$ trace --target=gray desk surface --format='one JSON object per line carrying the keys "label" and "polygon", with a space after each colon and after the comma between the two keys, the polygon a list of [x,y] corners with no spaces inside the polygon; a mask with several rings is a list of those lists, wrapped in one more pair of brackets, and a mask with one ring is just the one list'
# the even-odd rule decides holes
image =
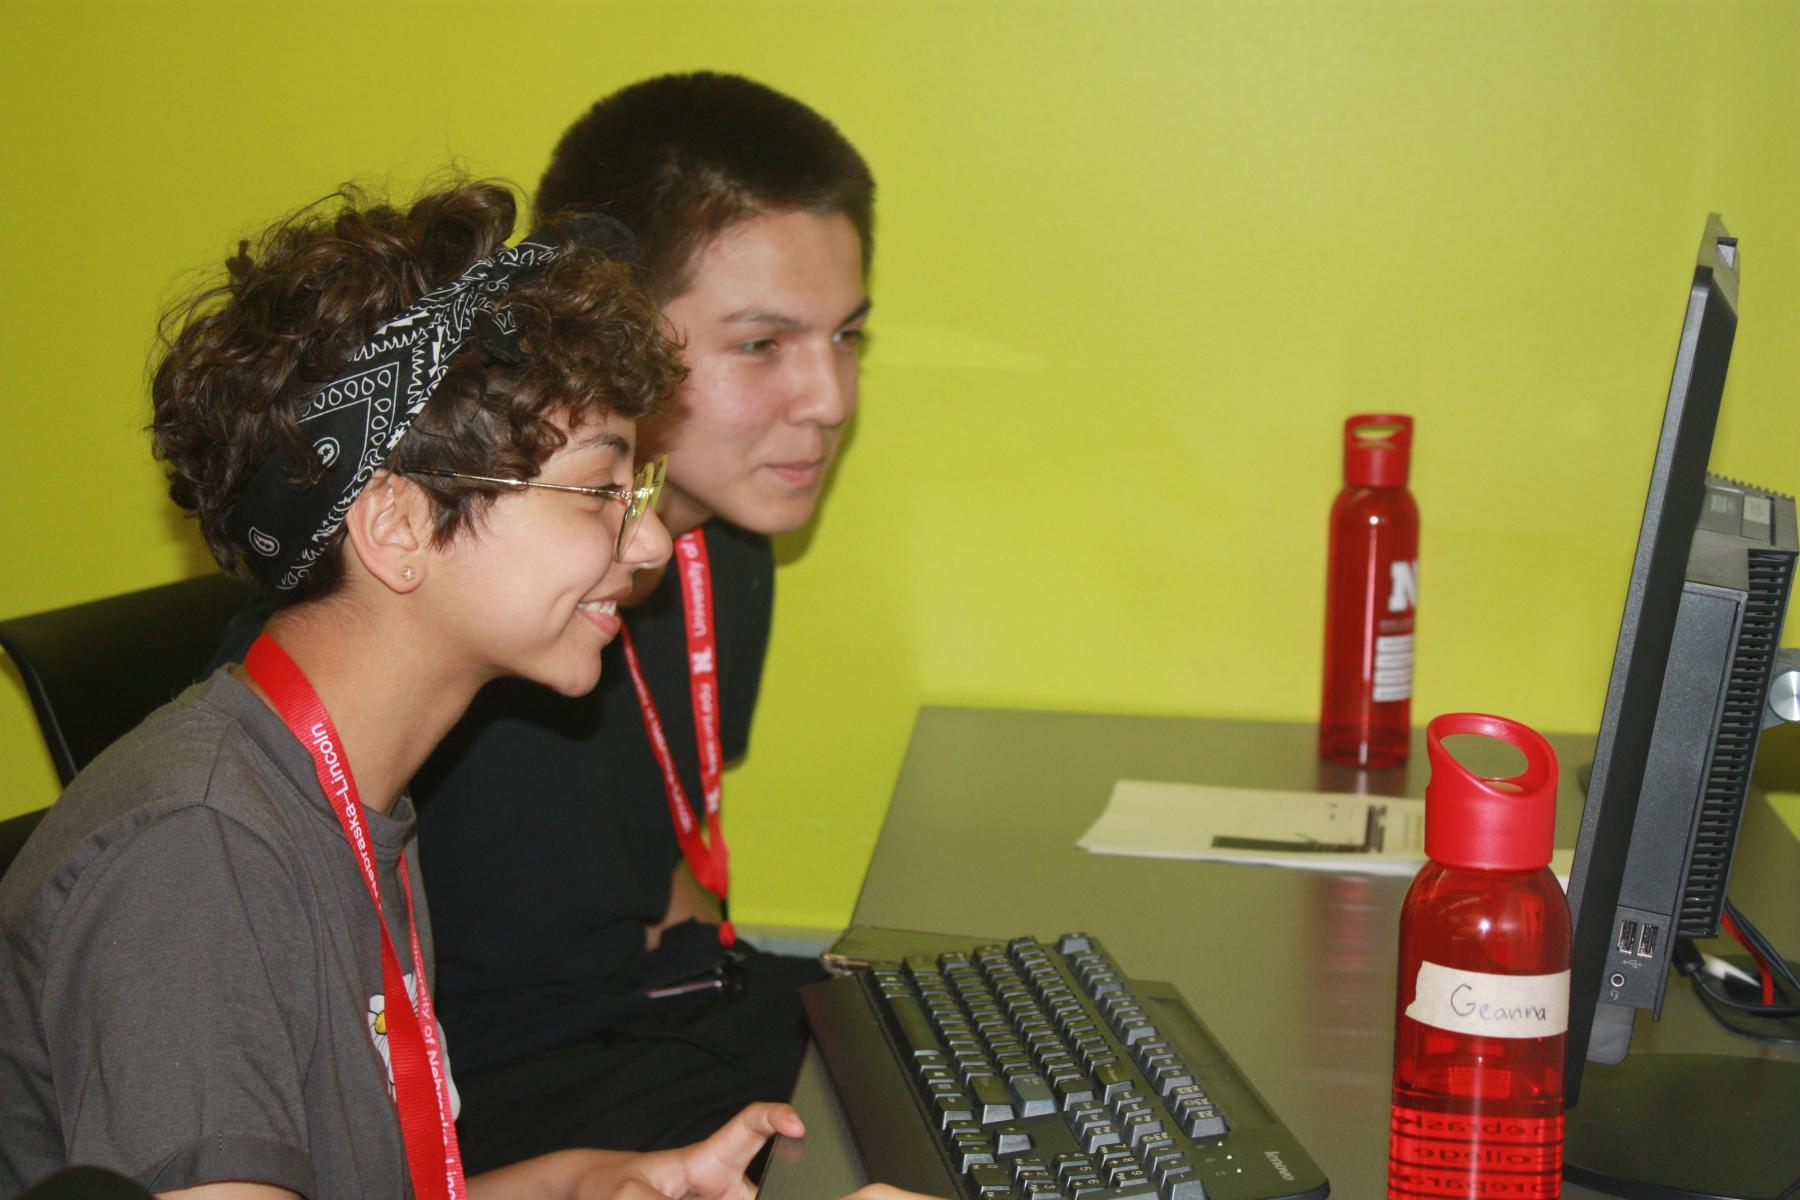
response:
{"label": "gray desk surface", "polygon": [[[854,916],[854,923],[999,937],[1084,930],[1101,938],[1134,977],[1173,981],[1331,1178],[1334,1197],[1374,1197],[1384,1193],[1398,913],[1408,880],[1215,863],[1091,855],[1074,847],[1122,777],[1264,788],[1422,795],[1428,772],[1421,729],[1406,768],[1363,772],[1318,763],[1311,725],[928,707],[921,713]],[[863,1178],[817,1058],[805,1070],[795,1098],[812,1131],[804,1145],[779,1146],[764,1190],[770,1198],[839,1196]],[[1800,934],[1800,847],[1759,797],[1748,811],[1732,887],[1733,898],[1783,946]],[[1633,1052],[1681,1049],[1737,1055],[1782,1054],[1722,1033],[1684,986],[1671,988],[1662,1024],[1639,1017]],[[1551,736],[1562,762],[1558,845],[1572,845],[1581,812],[1576,770],[1590,757],[1591,737]],[[1571,1198],[1594,1195],[1570,1186]]]}

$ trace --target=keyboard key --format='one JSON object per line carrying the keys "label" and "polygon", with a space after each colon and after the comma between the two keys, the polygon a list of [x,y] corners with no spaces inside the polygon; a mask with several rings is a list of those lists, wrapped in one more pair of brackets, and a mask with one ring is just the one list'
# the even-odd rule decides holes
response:
{"label": "keyboard key", "polygon": [[1166,1097],[1175,1088],[1197,1084],[1194,1075],[1183,1063],[1164,1064],[1151,1074],[1151,1079],[1160,1094]]}
{"label": "keyboard key", "polygon": [[1005,1168],[994,1162],[972,1164],[966,1172],[978,1194],[984,1196],[1011,1196],[1011,1181]]}
{"label": "keyboard key", "polygon": [[1097,998],[1122,991],[1123,985],[1118,976],[1108,971],[1099,971],[1088,977],[1087,982],[1089,994]]}
{"label": "keyboard key", "polygon": [[956,1153],[962,1171],[968,1173],[974,1166],[995,1163],[995,1158],[992,1149],[980,1149],[972,1147],[959,1147]]}
{"label": "keyboard key", "polygon": [[1116,1120],[1123,1123],[1138,1115],[1149,1115],[1155,1111],[1153,1106],[1136,1095],[1135,1091],[1119,1095],[1109,1106]]}
{"label": "keyboard key", "polygon": [[1014,1120],[1015,1113],[1012,1104],[1012,1096],[1006,1085],[995,1075],[974,1076],[968,1081],[978,1107],[978,1119],[985,1125]]}
{"label": "keyboard key", "polygon": [[1028,1132],[1022,1126],[1001,1126],[995,1131],[996,1152],[1002,1155],[1023,1153],[1033,1148],[1034,1143]]}
{"label": "keyboard key", "polygon": [[1196,1084],[1189,1085],[1179,1085],[1163,1093],[1166,1101],[1172,1108],[1176,1108],[1185,1103],[1196,1102],[1204,1103],[1210,1101],[1204,1089]]}
{"label": "keyboard key", "polygon": [[1166,1130],[1162,1133],[1145,1138],[1137,1147],[1141,1160],[1150,1165],[1154,1165],[1159,1156],[1176,1153],[1176,1141]]}
{"label": "keyboard key", "polygon": [[1151,1187],[1149,1177],[1142,1169],[1134,1165],[1116,1167],[1110,1173],[1108,1181],[1113,1188],[1120,1191],[1143,1190]]}
{"label": "keyboard key", "polygon": [[1047,1115],[1058,1112],[1058,1104],[1048,1084],[1041,1075],[1027,1074],[1010,1079],[1011,1092],[1018,1105],[1018,1114],[1022,1119]]}
{"label": "keyboard key", "polygon": [[889,1008],[899,1026],[903,1037],[915,1057],[927,1053],[941,1054],[944,1048],[938,1039],[918,1001],[907,994],[891,998]]}
{"label": "keyboard key", "polygon": [[1213,1108],[1202,1108],[1185,1113],[1182,1117],[1182,1128],[1187,1135],[1195,1139],[1222,1135],[1228,1131],[1228,1125],[1224,1117]]}
{"label": "keyboard key", "polygon": [[1116,1062],[1094,1067],[1094,1076],[1101,1093],[1101,1099],[1110,1101],[1122,1092],[1132,1088],[1134,1081],[1130,1071]]}
{"label": "keyboard key", "polygon": [[940,1128],[946,1128],[954,1122],[972,1121],[973,1117],[973,1107],[967,1094],[959,1093],[934,1096],[934,1107],[939,1116]]}
{"label": "keyboard key", "polygon": [[1158,1184],[1158,1193],[1162,1200],[1207,1200],[1207,1191],[1198,1173],[1190,1170],[1174,1174]]}
{"label": "keyboard key", "polygon": [[1124,1127],[1127,1140],[1133,1147],[1139,1147],[1148,1139],[1167,1134],[1167,1129],[1162,1122],[1149,1114],[1144,1114],[1140,1117],[1129,1120]]}
{"label": "keyboard key", "polygon": [[1201,1179],[1200,1162],[1189,1159],[1184,1153],[1160,1158],[1150,1167],[1150,1173],[1157,1185],[1162,1200],[1206,1200],[1206,1190]]}
{"label": "keyboard key", "polygon": [[1106,1147],[1097,1155],[1096,1170],[1104,1176],[1109,1175],[1116,1170],[1127,1167],[1136,1167],[1138,1164],[1131,1152],[1122,1145]]}

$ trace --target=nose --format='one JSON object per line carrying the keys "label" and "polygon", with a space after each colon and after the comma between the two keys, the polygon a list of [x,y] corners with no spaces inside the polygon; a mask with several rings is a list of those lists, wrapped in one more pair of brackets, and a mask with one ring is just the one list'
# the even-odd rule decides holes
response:
{"label": "nose", "polygon": [[791,382],[790,418],[797,422],[815,424],[828,428],[837,428],[848,420],[856,405],[860,365],[854,347],[847,348],[828,338],[820,344],[807,347],[807,353],[798,356]]}
{"label": "nose", "polygon": [[620,557],[621,563],[632,571],[659,568],[668,561],[672,553],[672,540],[658,513],[653,510],[644,515]]}

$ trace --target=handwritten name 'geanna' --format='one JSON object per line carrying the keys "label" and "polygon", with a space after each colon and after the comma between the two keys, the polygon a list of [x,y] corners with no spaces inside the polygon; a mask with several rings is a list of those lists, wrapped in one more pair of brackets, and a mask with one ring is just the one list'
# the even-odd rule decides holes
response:
{"label": "handwritten name 'geanna'", "polygon": [[1466,1017],[1473,1016],[1479,1020],[1510,1022],[1525,1020],[1544,1021],[1549,1017],[1545,1006],[1524,1004],[1511,1006],[1493,1005],[1475,999],[1469,984],[1459,984],[1452,991],[1449,998],[1450,1008],[1459,1016]]}

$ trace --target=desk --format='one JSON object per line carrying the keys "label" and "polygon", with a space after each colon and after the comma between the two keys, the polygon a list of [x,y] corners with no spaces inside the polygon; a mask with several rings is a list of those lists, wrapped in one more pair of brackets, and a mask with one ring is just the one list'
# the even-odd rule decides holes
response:
{"label": "desk", "polygon": [[[855,923],[996,937],[1084,930],[1101,938],[1135,977],[1173,981],[1332,1180],[1334,1197],[1359,1200],[1384,1194],[1399,908],[1409,880],[1215,863],[1092,855],[1074,847],[1122,777],[1276,789],[1422,795],[1428,773],[1422,728],[1416,732],[1407,767],[1364,772],[1318,763],[1312,725],[1133,716],[931,708],[922,710],[853,918]],[[812,1130],[805,1143],[778,1146],[763,1193],[772,1200],[838,1196],[862,1182],[861,1170],[817,1055],[809,1057],[795,1099]],[[1779,945],[1791,946],[1800,932],[1800,848],[1758,796],[1748,811],[1731,893]],[[1633,1051],[1674,1050],[1797,1057],[1725,1035],[1683,985],[1672,989],[1660,1025],[1640,1014]],[[1591,756],[1591,737],[1551,736],[1563,766],[1558,803],[1558,845],[1573,845],[1581,809],[1575,771]],[[979,870],[989,881],[979,889],[964,881]],[[1565,1197],[1595,1195],[1570,1186]]]}

